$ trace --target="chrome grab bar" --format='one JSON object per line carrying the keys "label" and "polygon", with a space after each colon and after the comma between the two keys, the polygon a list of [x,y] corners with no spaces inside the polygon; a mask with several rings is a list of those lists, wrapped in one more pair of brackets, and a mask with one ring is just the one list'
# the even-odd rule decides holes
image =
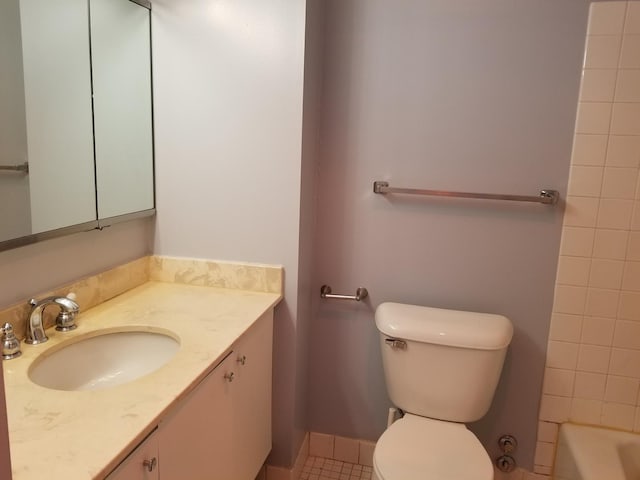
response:
{"label": "chrome grab bar", "polygon": [[375,181],[373,185],[373,191],[377,194],[384,194],[391,193],[420,195],[449,197],[478,199],[499,200],[540,203],[547,205],[555,205],[559,200],[560,196],[558,191],[549,189],[541,190],[539,196],[508,195],[510,194],[496,194],[476,193],[418,189],[390,187],[388,182],[380,181]]}
{"label": "chrome grab bar", "polygon": [[361,301],[368,296],[368,292],[366,288],[362,287],[357,288],[356,295],[332,294],[332,288],[328,285],[322,285],[320,293],[321,298],[326,299],[331,299],[350,300]]}
{"label": "chrome grab bar", "polygon": [[0,171],[10,171],[23,172],[28,175],[29,170],[29,166],[27,162],[24,163],[19,165],[0,165]]}

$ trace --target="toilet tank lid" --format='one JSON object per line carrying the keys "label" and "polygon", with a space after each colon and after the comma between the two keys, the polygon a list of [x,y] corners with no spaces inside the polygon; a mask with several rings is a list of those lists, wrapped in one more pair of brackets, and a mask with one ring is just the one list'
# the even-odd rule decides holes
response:
{"label": "toilet tank lid", "polygon": [[379,305],[375,313],[375,320],[378,330],[387,336],[427,343],[466,348],[489,350],[497,350],[509,346],[513,333],[513,326],[508,318],[501,315],[461,311],[387,302]]}

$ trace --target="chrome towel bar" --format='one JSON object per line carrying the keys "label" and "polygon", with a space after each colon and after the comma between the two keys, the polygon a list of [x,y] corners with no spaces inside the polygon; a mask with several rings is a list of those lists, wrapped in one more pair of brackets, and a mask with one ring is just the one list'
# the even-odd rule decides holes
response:
{"label": "chrome towel bar", "polygon": [[0,171],[11,171],[24,172],[26,175],[29,171],[29,166],[27,162],[24,163],[19,165],[0,165]]}
{"label": "chrome towel bar", "polygon": [[558,201],[560,196],[558,191],[547,189],[541,190],[539,196],[508,195],[510,194],[494,194],[446,191],[405,188],[390,187],[388,182],[380,181],[375,181],[373,185],[373,191],[377,194],[385,194],[389,193],[419,195],[449,197],[478,199],[499,200],[540,203],[547,205],[555,205]]}
{"label": "chrome towel bar", "polygon": [[357,288],[356,295],[352,295],[332,294],[332,288],[328,285],[322,285],[320,293],[321,298],[326,299],[331,299],[350,300],[361,301],[368,296],[368,292],[366,288],[362,287]]}

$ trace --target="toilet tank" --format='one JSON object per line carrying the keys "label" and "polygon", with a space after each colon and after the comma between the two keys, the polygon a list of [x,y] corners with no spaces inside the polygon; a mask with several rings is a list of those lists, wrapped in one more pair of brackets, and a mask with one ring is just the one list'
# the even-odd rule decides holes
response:
{"label": "toilet tank", "polygon": [[467,312],[393,303],[383,303],[376,308],[375,319],[380,335],[383,365],[389,397],[396,406],[409,413],[442,420],[465,423],[475,421],[485,415],[490,406],[499,380],[507,349],[513,335],[513,328],[509,319],[501,315]]}

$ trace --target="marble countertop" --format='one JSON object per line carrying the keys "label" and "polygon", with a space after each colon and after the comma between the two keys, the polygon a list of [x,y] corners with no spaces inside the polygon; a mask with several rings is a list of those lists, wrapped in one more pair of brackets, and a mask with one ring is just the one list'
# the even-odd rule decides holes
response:
{"label": "marble countertop", "polygon": [[[155,427],[176,401],[191,391],[229,350],[231,346],[259,317],[275,305],[281,298],[280,294],[194,286],[169,283],[149,282],[80,314],[77,319],[78,329],[65,333],[50,331],[50,341],[36,346],[22,344],[23,356],[3,363],[7,404],[13,480],[51,479],[82,480],[104,477]],[[131,326],[172,331],[180,340],[180,349],[168,363],[153,373],[131,382],[101,390],[85,391],[57,391],[38,386],[28,379],[27,372],[32,361],[46,350],[68,340],[100,329]]]}

